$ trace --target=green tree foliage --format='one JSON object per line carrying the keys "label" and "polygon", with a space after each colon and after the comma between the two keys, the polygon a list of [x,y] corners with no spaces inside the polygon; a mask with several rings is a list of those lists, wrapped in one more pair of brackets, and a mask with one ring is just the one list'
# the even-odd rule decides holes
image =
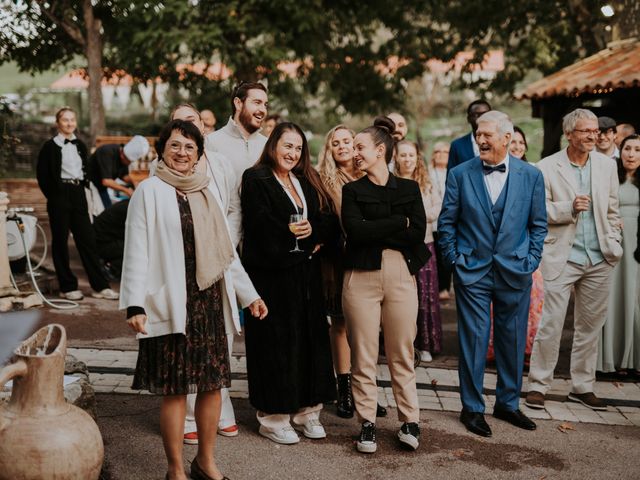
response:
{"label": "green tree foliage", "polygon": [[[502,91],[511,91],[517,82],[523,78],[530,69],[538,69],[544,74],[551,73],[601,49],[606,45],[606,19],[599,11],[604,2],[597,0],[532,0],[525,2],[510,2],[502,0],[486,0],[481,3],[458,0],[446,2],[433,2],[432,14],[444,25],[450,26],[446,41],[457,51],[464,49],[475,51],[478,62],[489,49],[503,49],[505,56],[505,68],[488,87]],[[620,10],[614,22],[623,15]]]}
{"label": "green tree foliage", "polygon": [[[101,48],[100,66],[106,71],[122,69],[141,81],[159,78],[186,89],[209,106],[228,112],[228,93],[236,80],[266,80],[272,93],[273,103],[297,116],[319,106],[336,115],[344,113],[374,113],[401,108],[409,80],[422,75],[427,58],[451,59],[461,50],[474,50],[478,62],[491,48],[505,51],[505,69],[489,87],[509,91],[532,67],[547,74],[605,46],[604,21],[597,0],[533,0],[523,3],[502,0],[466,1],[407,0],[400,2],[384,0],[357,1],[345,0],[93,0],[0,0],[4,13],[0,18],[0,61],[15,60],[24,70],[39,71],[63,64],[79,54],[86,57],[90,68],[89,38]],[[176,71],[177,63],[213,65],[222,63],[232,71],[232,77],[225,80],[207,78],[195,72]],[[286,75],[282,70],[283,62],[294,68]],[[103,126],[92,122],[92,132],[99,131]],[[93,103],[93,115],[104,115]],[[89,67],[90,82],[97,83]],[[621,6],[630,0],[618,0]]]}

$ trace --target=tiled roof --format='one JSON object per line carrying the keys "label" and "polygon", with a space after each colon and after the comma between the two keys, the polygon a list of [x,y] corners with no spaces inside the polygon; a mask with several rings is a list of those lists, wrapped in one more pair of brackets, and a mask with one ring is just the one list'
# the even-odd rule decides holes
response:
{"label": "tiled roof", "polygon": [[640,40],[630,39],[610,44],[607,48],[593,55],[533,83],[524,89],[516,93],[515,97],[520,100],[527,99],[538,99],[558,96],[575,97],[588,93],[596,94],[609,92],[616,89],[640,86]]}

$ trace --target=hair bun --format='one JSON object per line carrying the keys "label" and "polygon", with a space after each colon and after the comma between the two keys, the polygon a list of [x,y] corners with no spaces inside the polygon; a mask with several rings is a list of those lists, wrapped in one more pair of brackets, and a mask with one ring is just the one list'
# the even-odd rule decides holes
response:
{"label": "hair bun", "polygon": [[380,128],[386,131],[389,135],[393,134],[396,128],[395,122],[390,118],[386,116],[379,116],[374,119],[373,126]]}

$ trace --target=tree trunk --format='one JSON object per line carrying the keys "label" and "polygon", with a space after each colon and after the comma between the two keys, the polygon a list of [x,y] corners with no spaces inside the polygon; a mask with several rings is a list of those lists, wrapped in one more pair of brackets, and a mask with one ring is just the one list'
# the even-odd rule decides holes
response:
{"label": "tree trunk", "polygon": [[88,90],[89,104],[90,129],[91,145],[95,144],[96,135],[102,135],[106,133],[105,112],[103,104],[103,99],[101,87],[101,83],[103,76],[102,59],[103,61],[103,44],[101,30],[101,20],[95,17],[91,0],[83,0],[83,11],[86,30],[86,37],[85,52],[87,59],[87,67],[89,78],[89,86]]}

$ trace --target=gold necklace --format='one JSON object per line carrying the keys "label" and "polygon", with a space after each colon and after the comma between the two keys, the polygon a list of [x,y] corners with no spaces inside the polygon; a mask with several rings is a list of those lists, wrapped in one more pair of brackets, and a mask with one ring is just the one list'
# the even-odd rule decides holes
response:
{"label": "gold necklace", "polygon": [[287,190],[292,191],[293,191],[293,185],[291,182],[291,181],[287,175],[287,180],[289,181],[289,185],[286,184],[285,180],[281,179],[280,180],[280,184],[283,185],[281,186]]}

